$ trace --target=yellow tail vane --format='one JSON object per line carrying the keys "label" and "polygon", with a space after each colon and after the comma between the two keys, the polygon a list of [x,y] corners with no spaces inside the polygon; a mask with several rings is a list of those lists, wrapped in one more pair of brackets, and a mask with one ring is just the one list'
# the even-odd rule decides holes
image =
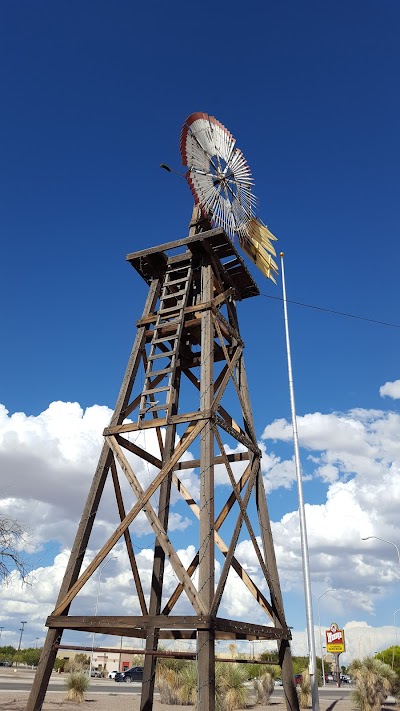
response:
{"label": "yellow tail vane", "polygon": [[276,284],[276,280],[272,273],[278,273],[277,265],[275,263],[272,259],[270,255],[266,254],[263,249],[257,249],[253,246],[242,242],[241,246],[243,250],[265,276],[270,279]]}
{"label": "yellow tail vane", "polygon": [[268,228],[255,218],[252,218],[249,225],[248,234],[240,240],[241,246],[243,250],[250,258],[265,276],[276,283],[276,278],[272,275],[278,273],[278,266],[272,258],[271,254],[276,255],[272,240],[276,241],[277,239],[268,229]]}
{"label": "yellow tail vane", "polygon": [[250,221],[248,229],[249,236],[254,240],[258,242],[270,253],[276,257],[276,252],[272,243],[272,241],[277,241],[277,238],[269,231],[268,227],[263,224],[257,219],[253,217]]}

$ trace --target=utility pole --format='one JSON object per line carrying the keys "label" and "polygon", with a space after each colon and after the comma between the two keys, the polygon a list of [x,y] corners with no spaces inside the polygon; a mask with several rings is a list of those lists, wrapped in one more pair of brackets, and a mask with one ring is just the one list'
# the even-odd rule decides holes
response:
{"label": "utility pole", "polygon": [[22,626],[20,630],[20,635],[18,649],[17,651],[20,651],[21,647],[22,638],[24,630],[24,627],[26,623],[27,625],[27,621],[21,621],[21,624]]}

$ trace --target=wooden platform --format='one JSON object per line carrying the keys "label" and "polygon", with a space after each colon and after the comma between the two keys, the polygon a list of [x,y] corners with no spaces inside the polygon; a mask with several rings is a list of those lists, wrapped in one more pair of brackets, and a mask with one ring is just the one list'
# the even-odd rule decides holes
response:
{"label": "wooden platform", "polygon": [[258,296],[260,292],[258,287],[234,245],[222,229],[218,228],[199,233],[185,238],[136,252],[128,254],[126,259],[149,285],[154,279],[162,277],[167,268],[167,261],[174,253],[178,255],[186,250],[196,254],[204,250],[218,259],[222,268],[221,273],[225,290],[231,287],[235,288],[235,298],[240,300],[254,296]]}

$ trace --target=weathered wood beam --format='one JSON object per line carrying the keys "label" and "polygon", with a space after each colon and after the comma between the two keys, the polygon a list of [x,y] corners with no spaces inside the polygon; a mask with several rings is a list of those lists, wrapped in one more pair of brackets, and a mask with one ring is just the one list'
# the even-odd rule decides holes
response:
{"label": "weathered wood beam", "polygon": [[[176,465],[174,469],[175,471],[196,468],[200,467],[200,459],[194,460],[188,460],[180,462]],[[235,452],[237,453],[227,454],[228,462],[240,462],[249,460],[249,452]],[[221,456],[215,456],[214,459],[214,465],[219,465],[224,463],[224,458]]]}
{"label": "weathered wood beam", "polygon": [[161,483],[197,436],[202,430],[204,426],[204,421],[200,421],[193,428],[190,433],[184,440],[183,436],[173,455],[163,467],[144,493],[104,545],[89,565],[85,572],[78,579],[54,610],[54,614],[59,615],[64,611],[79,591],[98,567],[142,509],[147,502],[155,492]]}
{"label": "weathered wood beam", "polygon": [[[205,614],[206,610],[192,580],[188,575],[168,536],[164,527],[148,500],[142,508],[159,544],[168,558],[173,569],[178,579],[181,583],[191,603],[198,614]],[[144,492],[138,479],[115,438],[111,437],[109,441],[114,454],[126,476],[134,492],[138,499],[143,498]]]}
{"label": "weathered wood beam", "polygon": [[115,438],[119,445],[123,447],[131,452],[159,469],[162,467],[162,463],[160,459],[154,456],[150,453],[116,433]]}
{"label": "weathered wood beam", "polygon": [[[144,615],[148,614],[145,598],[138,569],[130,535],[129,530],[124,531],[125,543],[138,598],[141,610]],[[112,458],[111,467],[111,472],[120,520],[124,520],[126,514],[119,482],[115,460]]]}

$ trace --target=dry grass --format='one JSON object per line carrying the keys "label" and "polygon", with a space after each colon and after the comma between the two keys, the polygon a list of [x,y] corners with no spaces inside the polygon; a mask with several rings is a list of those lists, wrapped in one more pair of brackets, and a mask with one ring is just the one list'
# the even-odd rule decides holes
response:
{"label": "dry grass", "polygon": [[81,671],[70,673],[65,680],[65,684],[68,691],[66,696],[66,700],[71,701],[78,703],[82,703],[85,699],[84,694],[88,690],[90,683],[89,679],[86,673]]}
{"label": "dry grass", "polygon": [[311,681],[310,676],[308,669],[307,669],[302,672],[302,680],[300,685],[298,688],[299,704],[302,709],[311,707],[312,703]]}
{"label": "dry grass", "polygon": [[160,702],[169,705],[176,705],[180,703],[180,687],[179,672],[174,669],[164,666],[159,672],[157,676],[157,687],[160,694]]}

